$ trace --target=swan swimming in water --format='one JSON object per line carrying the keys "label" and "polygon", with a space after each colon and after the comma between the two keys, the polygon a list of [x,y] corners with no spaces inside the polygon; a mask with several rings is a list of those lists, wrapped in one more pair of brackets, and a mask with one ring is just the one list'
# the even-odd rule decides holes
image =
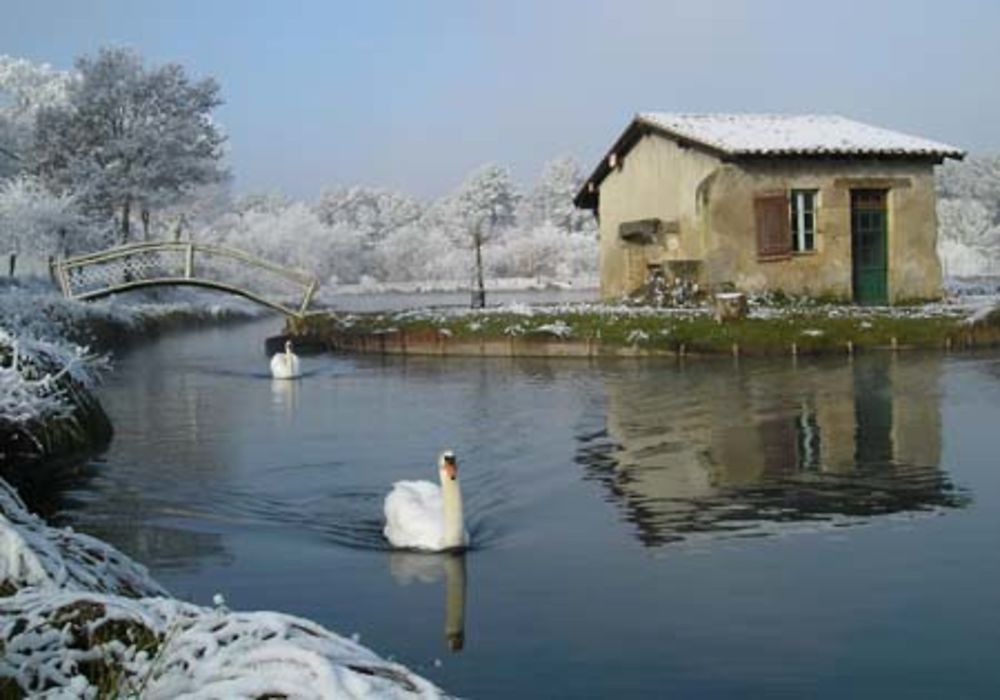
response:
{"label": "swan swimming in water", "polygon": [[296,378],[300,375],[299,362],[299,358],[292,351],[292,344],[289,339],[285,344],[285,349],[283,353],[276,353],[271,359],[270,365],[273,378],[278,379],[292,379]]}
{"label": "swan swimming in water", "polygon": [[384,535],[393,546],[399,548],[439,551],[460,549],[468,546],[469,538],[464,526],[462,500],[458,477],[458,466],[454,452],[447,450],[439,456],[439,474],[441,485],[425,481],[397,481],[384,501],[385,526]]}

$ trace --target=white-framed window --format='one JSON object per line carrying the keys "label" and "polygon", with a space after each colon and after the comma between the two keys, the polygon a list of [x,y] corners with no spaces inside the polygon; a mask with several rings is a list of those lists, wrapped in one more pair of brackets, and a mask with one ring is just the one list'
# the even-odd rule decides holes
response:
{"label": "white-framed window", "polygon": [[792,251],[797,252],[815,251],[816,209],[818,194],[817,190],[793,189],[790,193],[790,224]]}

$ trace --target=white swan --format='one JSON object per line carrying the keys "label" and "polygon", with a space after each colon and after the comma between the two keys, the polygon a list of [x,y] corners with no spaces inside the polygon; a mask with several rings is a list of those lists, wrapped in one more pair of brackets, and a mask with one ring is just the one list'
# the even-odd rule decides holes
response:
{"label": "white swan", "polygon": [[393,546],[399,548],[439,551],[465,548],[470,539],[464,527],[462,499],[457,472],[457,459],[451,450],[442,453],[439,458],[439,468],[440,486],[427,481],[397,481],[384,501],[385,526],[384,535]]}
{"label": "white swan", "polygon": [[284,352],[276,353],[271,359],[270,365],[273,378],[278,379],[292,379],[296,378],[300,375],[299,358],[292,351],[292,344],[289,339],[285,344],[285,348]]}

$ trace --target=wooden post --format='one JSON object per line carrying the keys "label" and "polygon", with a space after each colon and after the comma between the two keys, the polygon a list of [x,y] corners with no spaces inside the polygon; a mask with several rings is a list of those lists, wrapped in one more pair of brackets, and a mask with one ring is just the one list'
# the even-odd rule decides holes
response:
{"label": "wooden post", "polygon": [[192,243],[188,243],[186,247],[185,266],[185,279],[192,279],[194,270],[194,246]]}

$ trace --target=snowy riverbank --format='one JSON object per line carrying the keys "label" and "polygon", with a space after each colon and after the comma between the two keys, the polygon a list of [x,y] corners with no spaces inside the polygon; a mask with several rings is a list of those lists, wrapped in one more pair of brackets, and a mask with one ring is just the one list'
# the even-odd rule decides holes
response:
{"label": "snowy riverbank", "polygon": [[[51,527],[29,512],[9,484],[0,477],[0,696],[90,698],[138,695],[151,698],[194,697],[307,697],[324,698],[441,697],[441,691],[403,666],[383,660],[373,652],[310,621],[274,612],[228,611],[220,595],[215,607],[207,608],[172,599],[141,565],[94,537]],[[7,286],[0,294],[0,467],[34,469],[52,460],[94,448],[110,438],[111,426],[92,392],[111,364],[106,353],[169,329],[254,318],[257,312],[241,303],[207,304],[197,299],[141,304],[85,304],[67,301],[40,287]]]}
{"label": "snowy riverbank", "polygon": [[719,323],[708,299],[676,307],[658,308],[644,305],[579,303],[538,305],[517,303],[480,309],[435,307],[368,313],[336,312],[289,320],[288,333],[322,342],[334,349],[363,353],[494,356],[575,356],[579,357],[708,354],[771,355],[807,353],[848,353],[870,349],[933,348],[944,349],[1000,344],[997,314],[988,313],[997,305],[997,295],[965,295],[930,304],[884,307],[873,307],[820,303],[806,299],[752,297],[746,319]]}
{"label": "snowy riverbank", "polygon": [[171,301],[156,303],[85,303],[69,301],[55,294],[46,283],[7,284],[0,288],[0,473],[18,469],[34,469],[43,464],[90,452],[106,444],[112,433],[111,425],[93,393],[102,375],[112,366],[106,354],[167,330],[254,318],[259,312],[242,302],[206,303],[196,296],[171,295]]}
{"label": "snowy riverbank", "polygon": [[0,696],[42,695],[63,698],[140,696],[148,698],[209,697],[395,698],[442,697],[441,691],[400,664],[386,661],[367,648],[307,620],[274,612],[228,611],[220,594],[211,609],[174,600],[140,565],[108,545],[90,536],[50,527],[29,512],[8,485],[0,479]]}

